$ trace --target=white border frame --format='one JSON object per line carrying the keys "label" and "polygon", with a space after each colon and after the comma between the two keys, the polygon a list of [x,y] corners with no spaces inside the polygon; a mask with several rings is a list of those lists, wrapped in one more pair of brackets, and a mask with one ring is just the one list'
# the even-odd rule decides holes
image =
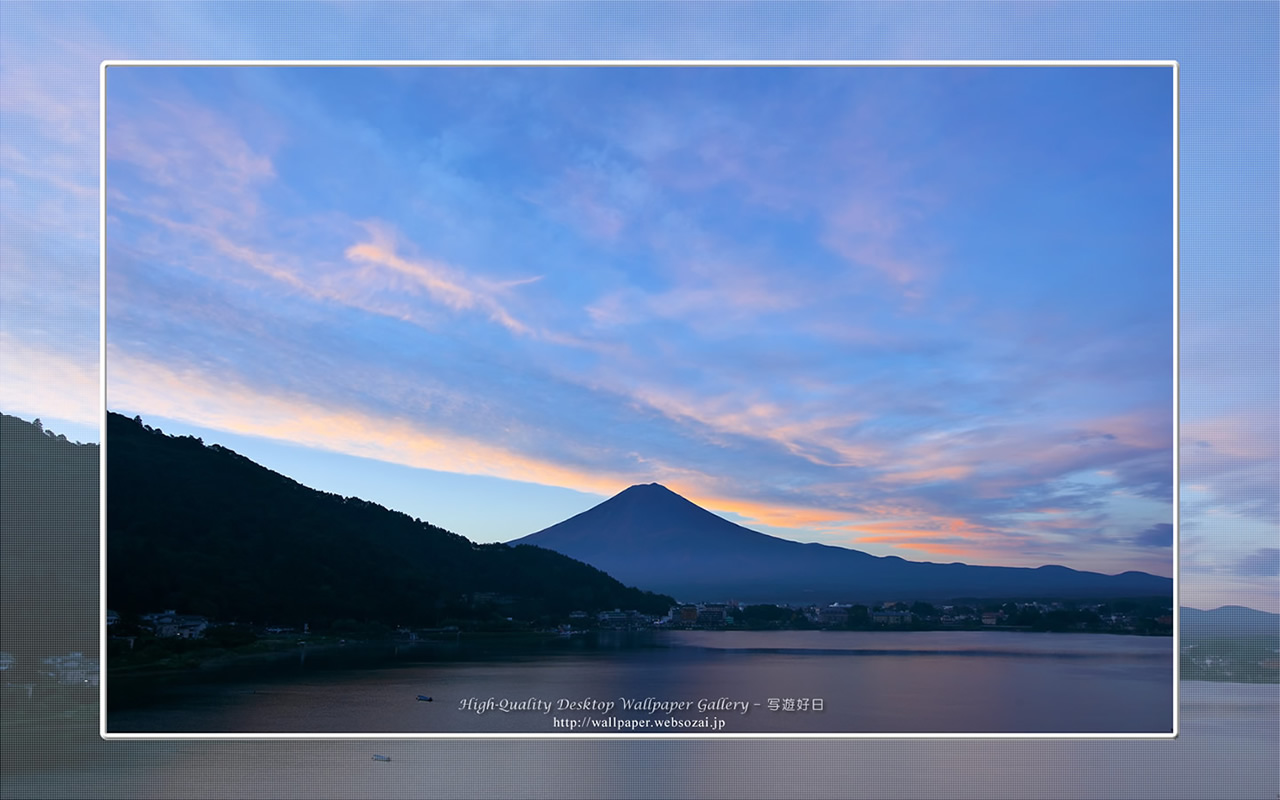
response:
{"label": "white border frame", "polygon": [[[99,735],[103,740],[467,740],[642,740],[909,739],[1059,740],[1074,739],[1124,740],[1139,739],[1177,739],[1180,728],[1180,539],[1179,354],[1180,227],[1179,206],[1179,61],[1171,60],[785,60],[300,60],[103,60],[99,68],[99,132],[100,408],[101,445],[100,450],[99,634],[100,658]],[[770,67],[1169,67],[1172,75],[1173,301],[1173,540],[1172,733],[662,733],[153,733],[112,733],[107,730],[107,681],[106,570],[107,493],[106,230],[106,80],[108,67],[309,67],[722,67],[727,68]]]}

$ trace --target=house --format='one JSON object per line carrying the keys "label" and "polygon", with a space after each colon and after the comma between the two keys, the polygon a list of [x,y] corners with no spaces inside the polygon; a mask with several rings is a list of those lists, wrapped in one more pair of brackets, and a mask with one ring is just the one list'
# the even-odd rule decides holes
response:
{"label": "house", "polygon": [[835,605],[820,609],[818,616],[818,621],[820,625],[833,627],[847,625],[848,621],[848,608]]}
{"label": "house", "polygon": [[210,624],[205,617],[197,615],[178,615],[175,610],[170,609],[159,613],[150,613],[142,616],[143,621],[149,624],[156,636],[160,638],[185,638],[190,639],[201,638]]}
{"label": "house", "polygon": [[702,625],[719,626],[725,624],[727,619],[727,611],[725,606],[717,604],[715,605],[706,605],[699,609],[697,615],[697,622]]}
{"label": "house", "polygon": [[618,609],[612,611],[600,612],[597,616],[599,627],[606,629],[612,629],[625,630],[642,628],[652,626],[653,619],[632,609],[625,611]]}
{"label": "house", "polygon": [[600,627],[607,628],[622,629],[628,626],[629,617],[628,613],[618,609],[612,611],[598,612],[597,619]]}
{"label": "house", "polygon": [[913,620],[913,614],[909,610],[899,609],[886,609],[888,610],[873,611],[870,615],[873,622],[880,625],[899,625],[908,624]]}

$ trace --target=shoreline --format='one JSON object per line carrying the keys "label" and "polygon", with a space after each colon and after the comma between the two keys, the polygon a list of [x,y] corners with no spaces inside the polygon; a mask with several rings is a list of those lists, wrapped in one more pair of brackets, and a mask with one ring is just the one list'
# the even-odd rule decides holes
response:
{"label": "shoreline", "polygon": [[894,628],[858,629],[649,628],[630,630],[594,630],[574,631],[571,637],[555,632],[512,631],[508,632],[456,632],[440,638],[401,639],[397,638],[337,640],[327,636],[309,640],[299,640],[293,637],[259,641],[244,648],[222,649],[201,654],[199,650],[141,664],[113,666],[111,657],[105,660],[105,675],[117,688],[134,689],[146,682],[168,686],[218,682],[239,677],[248,672],[260,675],[274,671],[289,672],[311,660],[311,668],[328,669],[357,668],[371,664],[386,665],[388,658],[414,654],[437,658],[464,654],[483,656],[491,646],[568,644],[607,635],[631,636],[676,633],[789,633],[793,632],[903,634],[934,633],[986,633],[1129,636],[1141,638],[1172,638],[1171,634],[1152,634],[1116,631],[1056,631],[1014,626],[987,626],[982,628]]}
{"label": "shoreline", "polygon": [[[519,632],[463,632],[440,638],[401,639],[397,638],[332,640],[331,636],[306,641],[293,638],[260,641],[243,648],[222,649],[205,654],[195,651],[141,664],[113,665],[111,657],[106,660],[106,675],[109,680],[132,683],[159,681],[167,685],[190,683],[217,682],[241,672],[290,667],[295,661],[300,665],[309,659],[324,663],[322,668],[352,666],[360,662],[374,661],[384,663],[389,650],[393,658],[401,652],[425,654],[467,649],[488,644],[509,643],[521,641],[538,642],[558,639],[558,634]],[[352,664],[332,664],[336,655],[342,661]]]}

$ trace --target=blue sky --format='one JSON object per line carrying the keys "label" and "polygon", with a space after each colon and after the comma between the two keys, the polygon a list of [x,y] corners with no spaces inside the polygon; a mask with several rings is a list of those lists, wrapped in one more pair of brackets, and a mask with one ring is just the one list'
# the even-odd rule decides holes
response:
{"label": "blue sky", "polygon": [[338,460],[320,468],[313,449],[429,471],[367,489],[376,499],[483,541],[510,540],[552,523],[634,483],[656,480],[735,519],[779,535],[935,560],[1172,573],[1173,85],[1170,67],[1064,68],[645,68],[631,67],[203,68],[109,67],[106,81],[108,406],[185,432],[189,426],[301,445],[269,463],[299,479],[347,493],[346,476],[383,467]]}
{"label": "blue sky", "polygon": [[[108,81],[108,382],[111,407],[233,447],[313,486],[369,497],[482,541],[507,540],[560,520],[635,482],[658,480],[733,519],[771,533],[912,558],[1171,573],[1171,82],[1163,69],[238,70],[117,69]],[[1057,56],[1182,59],[1182,534],[1185,603],[1276,608],[1276,275],[1274,118],[1276,82],[1249,67],[1274,63],[1274,35],[1233,36],[1236,61],[1215,61],[1193,43],[1225,24],[1215,17],[1170,22],[1173,46],[1097,44]],[[72,36],[40,12],[19,5],[0,53],[4,124],[0,406],[87,440],[97,412],[97,60],[107,57],[403,57],[423,52],[360,38],[359,18],[328,53],[201,11],[86,15]],[[1016,47],[920,48],[891,25],[859,57],[1023,57]],[[1045,41],[1052,19],[997,25],[991,40]],[[747,39],[719,56],[766,56]],[[680,55],[620,49],[605,55]]]}

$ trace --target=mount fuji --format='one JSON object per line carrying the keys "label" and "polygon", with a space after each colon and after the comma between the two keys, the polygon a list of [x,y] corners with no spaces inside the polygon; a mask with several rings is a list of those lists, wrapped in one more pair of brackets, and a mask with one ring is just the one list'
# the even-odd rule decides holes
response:
{"label": "mount fuji", "polygon": [[1172,595],[1172,580],[1139,571],[1108,575],[1055,565],[1027,568],[909,561],[895,556],[880,557],[848,548],[787,540],[757,532],[722,518],[657,483],[632,486],[592,508],[548,528],[510,542],[550,549],[599,568],[627,585],[672,595],[685,602],[732,600],[751,602],[874,602],[886,600],[939,600],[955,598],[1106,598]]}

